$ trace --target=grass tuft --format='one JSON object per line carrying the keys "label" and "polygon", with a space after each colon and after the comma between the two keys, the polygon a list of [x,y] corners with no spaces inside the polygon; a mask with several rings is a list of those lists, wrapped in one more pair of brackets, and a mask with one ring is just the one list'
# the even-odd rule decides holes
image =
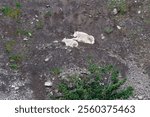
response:
{"label": "grass tuft", "polygon": [[10,53],[11,51],[12,53],[13,48],[16,44],[16,41],[15,40],[11,40],[11,41],[6,42],[5,47],[6,52]]}
{"label": "grass tuft", "polygon": [[59,75],[61,73],[61,69],[59,68],[53,68],[52,70],[51,68],[51,73],[54,75]]}
{"label": "grass tuft", "polygon": [[17,55],[11,55],[9,58],[10,65],[9,66],[11,69],[16,70],[21,66],[19,65],[23,58],[20,54],[15,54]]}
{"label": "grass tuft", "polygon": [[128,8],[126,0],[108,0],[108,5],[111,11],[115,8],[117,8],[120,14],[123,15],[127,12]]}

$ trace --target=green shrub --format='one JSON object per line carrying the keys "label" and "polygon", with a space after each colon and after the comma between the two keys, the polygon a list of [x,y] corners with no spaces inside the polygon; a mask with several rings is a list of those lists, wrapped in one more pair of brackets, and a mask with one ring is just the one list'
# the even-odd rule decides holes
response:
{"label": "green shrub", "polygon": [[[88,69],[90,73],[86,77],[72,76],[72,79],[71,77],[69,82],[68,82],[64,80],[61,83],[58,88],[60,93],[62,93],[62,96],[58,97],[53,97],[53,99],[72,100],[107,100],[124,99],[128,99],[133,93],[133,89],[132,87],[128,87],[124,89],[121,90],[120,86],[124,84],[126,80],[127,79],[120,80],[122,79],[118,79],[119,73],[113,66],[107,66],[102,68],[94,64],[90,64],[89,68]],[[104,81],[107,76],[108,80]],[[69,83],[73,85],[70,87]]]}

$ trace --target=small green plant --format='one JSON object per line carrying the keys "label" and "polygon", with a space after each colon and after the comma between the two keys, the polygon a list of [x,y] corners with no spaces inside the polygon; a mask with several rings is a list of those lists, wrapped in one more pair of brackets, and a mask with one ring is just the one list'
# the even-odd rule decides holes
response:
{"label": "small green plant", "polygon": [[144,23],[149,24],[150,24],[150,19],[144,19]]}
{"label": "small green plant", "polygon": [[44,17],[47,18],[52,16],[52,15],[51,11],[50,11],[46,12],[46,13]]}
{"label": "small green plant", "polygon": [[59,68],[53,68],[52,70],[51,68],[51,73],[54,75],[59,75],[61,73],[61,69]]}
{"label": "small green plant", "polygon": [[108,0],[108,5],[111,11],[112,10],[115,8],[117,8],[120,14],[124,15],[127,11],[128,8],[126,0]]}
{"label": "small green plant", "polygon": [[40,21],[36,22],[35,28],[38,30],[43,28],[44,26],[44,22]]}
{"label": "small green plant", "polygon": [[16,64],[13,63],[9,65],[10,68],[14,70],[16,70],[20,67]]}
{"label": "small green plant", "polygon": [[4,6],[5,7],[1,8],[1,12],[6,16],[17,19],[20,15],[21,13],[20,7],[21,7],[20,3],[17,2],[16,5],[16,7]]}
{"label": "small green plant", "polygon": [[[107,100],[124,99],[128,99],[133,93],[133,88],[129,86],[129,87],[126,88],[121,90],[120,87],[122,85],[125,83],[126,79],[120,80],[122,79],[118,79],[119,74],[118,70],[117,70],[111,65],[104,67],[100,67],[94,64],[91,64],[88,69],[90,73],[90,74],[87,75],[87,77],[81,77],[75,76],[68,82],[63,80],[59,86],[58,88],[60,93],[62,93],[62,96],[53,98],[54,99],[73,100]],[[107,76],[108,80],[104,80]],[[69,83],[73,85],[70,87]]]}
{"label": "small green plant", "polygon": [[16,70],[19,68],[19,63],[22,61],[23,57],[19,54],[15,54],[17,55],[11,55],[9,58],[10,65],[9,65],[11,69]]}
{"label": "small green plant", "polygon": [[16,8],[20,9],[22,7],[20,3],[18,2],[16,2]]}
{"label": "small green plant", "polygon": [[11,40],[11,41],[6,42],[5,47],[6,52],[10,53],[11,51],[12,53],[13,48],[16,44],[16,41],[15,40]]}
{"label": "small green plant", "polygon": [[19,55],[11,55],[9,58],[10,63],[11,62],[18,63],[22,61],[22,56],[18,54]]}
{"label": "small green plant", "polygon": [[104,30],[105,33],[109,34],[113,32],[113,28],[110,27],[106,27]]}
{"label": "small green plant", "polygon": [[30,37],[32,37],[32,32],[30,31],[19,29],[18,28],[17,33],[18,35],[22,35]]}

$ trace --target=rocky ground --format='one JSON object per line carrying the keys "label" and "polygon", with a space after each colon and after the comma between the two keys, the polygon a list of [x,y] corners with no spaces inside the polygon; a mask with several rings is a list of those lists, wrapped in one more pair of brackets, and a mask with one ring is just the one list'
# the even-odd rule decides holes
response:
{"label": "rocky ground", "polygon": [[[57,92],[55,88],[58,83],[59,85],[59,78],[65,77],[67,74],[80,73],[86,72],[89,56],[94,60],[94,62],[102,66],[105,65],[112,64],[120,70],[123,77],[128,77],[125,86],[129,85],[134,87],[134,96],[130,99],[150,99],[150,0],[126,0],[127,6],[125,13],[121,14],[119,8],[110,8],[107,0],[29,0],[18,0],[22,6],[18,5],[19,11],[16,18],[12,15],[4,14],[4,12],[0,11],[0,99],[49,99],[48,95]],[[82,43],[80,41],[77,47],[68,47],[61,41],[65,38],[71,38],[75,31],[83,32],[94,37],[95,41],[93,44]],[[0,8],[7,6],[14,8],[16,4],[16,0],[0,0]]]}

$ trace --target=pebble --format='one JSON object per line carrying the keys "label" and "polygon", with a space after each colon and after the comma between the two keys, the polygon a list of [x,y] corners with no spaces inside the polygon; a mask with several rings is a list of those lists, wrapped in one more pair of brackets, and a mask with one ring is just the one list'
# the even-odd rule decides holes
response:
{"label": "pebble", "polygon": [[15,87],[15,90],[18,90],[19,88],[20,87]]}
{"label": "pebble", "polygon": [[118,12],[117,8],[114,8],[112,12],[113,12],[114,15],[117,15],[118,13]]}
{"label": "pebble", "polygon": [[56,41],[53,41],[53,43],[58,43],[58,40],[54,40]]}
{"label": "pebble", "polygon": [[117,25],[117,29],[121,30],[121,27]]}
{"label": "pebble", "polygon": [[49,87],[50,87],[54,84],[50,81],[48,81],[44,83],[44,86]]}
{"label": "pebble", "polygon": [[10,86],[13,88],[15,88],[15,85]]}
{"label": "pebble", "polygon": [[53,76],[52,80],[54,81],[55,79]]}
{"label": "pebble", "polygon": [[90,18],[92,18],[92,15],[89,15]]}
{"label": "pebble", "polygon": [[49,60],[49,58],[47,58],[46,57],[45,62],[48,62]]}
{"label": "pebble", "polygon": [[50,95],[54,95],[52,91],[51,90]]}
{"label": "pebble", "polygon": [[36,18],[33,18],[33,20],[36,20]]}
{"label": "pebble", "polygon": [[35,15],[36,18],[38,18],[38,15]]}
{"label": "pebble", "polygon": [[26,37],[22,40],[27,41],[29,39]]}
{"label": "pebble", "polygon": [[31,38],[32,34],[32,33],[28,32],[28,34]]}
{"label": "pebble", "polygon": [[46,5],[46,8],[49,8],[50,6],[51,5]]}
{"label": "pebble", "polygon": [[32,25],[34,22],[31,22]]}
{"label": "pebble", "polygon": [[19,88],[18,86],[12,85],[11,87],[15,89],[16,90],[20,89]]}
{"label": "pebble", "polygon": [[37,20],[36,18],[36,22],[39,22],[38,18]]}
{"label": "pebble", "polygon": [[58,93],[60,91],[57,89],[55,89],[55,93]]}
{"label": "pebble", "polygon": [[138,14],[141,14],[141,11],[139,9]]}
{"label": "pebble", "polygon": [[100,85],[104,86],[105,84],[104,83],[100,83]]}
{"label": "pebble", "polygon": [[109,78],[106,77],[103,79],[107,80]]}
{"label": "pebble", "polygon": [[105,38],[104,34],[101,34],[101,39],[105,39]]}
{"label": "pebble", "polygon": [[145,97],[142,96],[138,96],[138,99],[141,100]]}

